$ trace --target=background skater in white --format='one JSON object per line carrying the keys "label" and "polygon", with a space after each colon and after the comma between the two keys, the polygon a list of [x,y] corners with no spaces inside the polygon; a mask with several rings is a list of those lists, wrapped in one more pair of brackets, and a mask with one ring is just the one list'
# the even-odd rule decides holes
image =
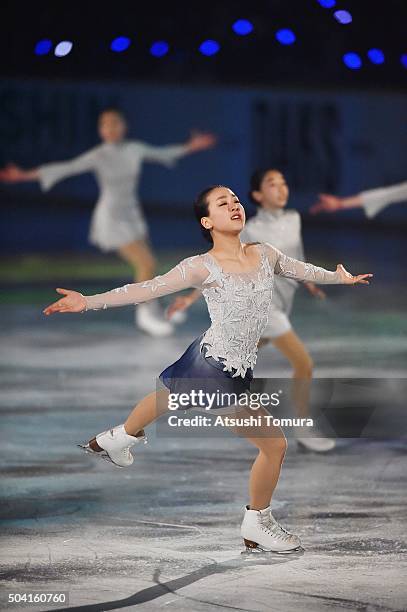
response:
{"label": "background skater in white", "polygon": [[[114,108],[101,111],[98,121],[98,129],[102,143],[72,160],[46,164],[30,170],[24,170],[14,164],[10,164],[0,171],[0,180],[11,183],[26,181],[39,181],[41,188],[45,191],[65,178],[87,172],[95,173],[100,194],[92,215],[89,241],[103,251],[116,251],[120,257],[133,267],[135,281],[140,282],[152,278],[156,271],[156,262],[148,240],[148,229],[137,195],[137,189],[142,162],[156,162],[172,167],[180,157],[212,147],[216,143],[215,135],[208,133],[196,133],[184,144],[161,146],[153,146],[144,142],[126,139],[127,125],[122,112]],[[173,330],[172,324],[164,319],[156,303],[140,305],[135,311],[135,320],[140,329],[152,335],[159,336],[169,335]]]}
{"label": "background skater in white", "polygon": [[[205,369],[220,385],[227,384],[229,390],[249,389],[256,358],[257,345],[267,323],[275,274],[304,281],[353,285],[357,283],[368,284],[371,274],[353,276],[339,264],[335,273],[291,258],[267,243],[245,244],[240,241],[240,235],[245,223],[245,211],[237,196],[228,187],[216,186],[204,190],[195,202],[194,210],[203,232],[213,246],[208,252],[186,258],[167,273],[145,282],[126,285],[98,295],[85,296],[76,291],[58,288],[57,292],[65,296],[44,309],[45,314],[76,312],[140,303],[190,287],[201,289],[208,306],[211,322],[209,329],[190,345],[183,355],[160,374],[160,378],[169,389],[149,394],[138,403],[124,423],[99,434],[84,446],[88,451],[103,455],[121,467],[132,465],[133,459],[130,448],[145,439],[144,428],[168,410],[168,394],[179,384]],[[259,449],[251,470],[249,486],[250,502],[246,507],[241,532],[248,548],[259,547],[269,551],[288,552],[300,548],[300,539],[280,526],[271,513],[270,502],[279,477],[286,449],[286,441],[281,428],[271,427],[266,431],[253,428],[238,431]]]}

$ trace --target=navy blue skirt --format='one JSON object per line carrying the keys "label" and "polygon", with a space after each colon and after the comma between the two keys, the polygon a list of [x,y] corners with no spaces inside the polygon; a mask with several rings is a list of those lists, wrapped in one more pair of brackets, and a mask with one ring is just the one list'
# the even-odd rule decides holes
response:
{"label": "navy blue skirt", "polygon": [[[174,394],[191,394],[194,390],[196,395],[200,390],[205,394],[211,394],[215,401],[210,404],[201,405],[202,393],[201,393],[199,407],[218,408],[234,405],[233,398],[225,397],[221,398],[219,394],[234,394],[239,395],[250,391],[250,385],[253,379],[253,370],[249,367],[244,378],[240,376],[232,377],[236,370],[232,367],[232,372],[224,371],[224,360],[217,361],[212,357],[205,357],[205,343],[201,349],[200,344],[203,334],[190,345],[178,360],[163,370],[159,376],[160,381]],[[186,406],[182,405],[182,409],[197,407],[193,404]]]}

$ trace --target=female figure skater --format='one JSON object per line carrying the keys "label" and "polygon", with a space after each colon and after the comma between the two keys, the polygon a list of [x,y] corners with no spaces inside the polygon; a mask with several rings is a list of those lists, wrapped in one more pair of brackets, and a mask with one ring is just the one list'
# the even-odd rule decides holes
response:
{"label": "female figure skater", "polygon": [[[246,242],[269,242],[285,254],[298,260],[304,261],[304,255],[301,231],[301,217],[296,210],[285,210],[289,195],[289,189],[283,174],[274,168],[255,171],[251,178],[249,196],[258,208],[258,213],[247,222],[241,234],[241,239]],[[298,282],[292,278],[279,275],[274,282],[273,299],[270,306],[268,322],[262,334],[258,347],[259,348],[270,342],[287,358],[293,369],[294,384],[293,389],[293,400],[299,416],[307,416],[313,365],[312,359],[305,346],[293,329],[289,318]],[[302,428],[294,429],[298,444],[315,452],[325,452],[334,448],[336,440],[324,437],[301,437]],[[170,318],[174,312],[182,312],[202,295],[196,290],[187,295],[178,297],[170,306],[166,312]],[[311,295],[323,299],[325,294],[314,282],[306,281],[304,285]]]}
{"label": "female figure skater", "polygon": [[[129,448],[145,440],[144,428],[168,410],[169,393],[177,389],[177,385],[189,378],[206,377],[217,381],[222,388],[224,382],[238,393],[249,388],[256,356],[258,342],[266,326],[271,300],[274,275],[319,283],[368,284],[369,274],[353,276],[339,264],[334,273],[291,258],[267,243],[244,244],[240,240],[240,233],[245,223],[245,211],[237,196],[226,186],[214,186],[203,191],[198,197],[194,206],[195,213],[205,235],[213,245],[210,251],[184,259],[167,273],[141,283],[129,284],[101,294],[85,296],[76,291],[59,288],[55,291],[65,296],[44,309],[44,314],[88,311],[139,303],[191,287],[202,290],[211,316],[211,327],[192,343],[183,355],[160,374],[160,379],[168,389],[149,394],[139,402],[124,423],[97,435],[83,447],[89,452],[99,453],[120,467],[130,466],[134,460]],[[265,429],[263,425],[239,430],[259,451],[250,474],[250,503],[246,508],[241,531],[247,547],[279,552],[291,552],[300,546],[299,538],[283,529],[271,514],[270,501],[278,479],[286,448],[286,441],[281,429],[274,426]]]}
{"label": "female figure skater", "polygon": [[[213,134],[196,133],[184,144],[164,146],[153,146],[141,141],[126,140],[127,124],[122,112],[113,108],[108,108],[100,113],[98,120],[98,132],[103,143],[69,161],[45,164],[34,169],[24,170],[12,163],[0,172],[0,180],[13,183],[38,180],[43,191],[50,189],[57,182],[70,176],[88,172],[95,174],[100,191],[100,195],[92,215],[89,238],[90,242],[105,252],[116,251],[121,258],[132,266],[135,280],[139,282],[149,279],[155,275],[156,263],[148,241],[148,230],[137,195],[137,188],[142,162],[157,162],[171,167],[182,156],[213,147],[216,140]],[[135,314],[135,320],[140,329],[154,336],[167,336],[173,331],[172,324],[160,317],[156,303],[139,305]]]}
{"label": "female figure skater", "polygon": [[315,214],[322,212],[327,212],[331,213],[340,210],[354,208],[363,208],[367,217],[371,219],[385,208],[391,204],[404,201],[407,202],[407,181],[386,187],[377,188],[365,191],[355,195],[341,198],[330,194],[319,194],[319,201],[310,208],[310,213]]}

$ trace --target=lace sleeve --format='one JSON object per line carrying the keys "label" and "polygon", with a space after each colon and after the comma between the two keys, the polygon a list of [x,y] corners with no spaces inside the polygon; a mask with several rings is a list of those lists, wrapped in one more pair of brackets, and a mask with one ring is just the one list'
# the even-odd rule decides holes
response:
{"label": "lace sleeve", "polygon": [[138,283],[128,284],[103,293],[90,296],[84,296],[87,303],[86,310],[96,310],[141,303],[185,289],[193,287],[199,289],[209,273],[207,269],[202,263],[202,259],[200,255],[196,255],[183,260],[164,275],[159,275],[150,280]]}
{"label": "lace sleeve", "polygon": [[387,187],[368,190],[360,193],[360,195],[365,213],[368,218],[372,218],[390,204],[402,201],[407,201],[407,180],[405,182]]}
{"label": "lace sleeve", "polygon": [[68,177],[94,170],[95,166],[95,149],[84,153],[73,159],[62,162],[48,163],[39,167],[39,181],[42,190],[46,191],[59,181]]}
{"label": "lace sleeve", "polygon": [[188,153],[187,146],[183,144],[177,145],[154,146],[140,141],[139,146],[141,155],[144,161],[160,163],[169,167],[173,167],[179,158],[187,154]]}
{"label": "lace sleeve", "polygon": [[300,281],[309,281],[320,284],[341,284],[342,282],[337,272],[332,272],[308,263],[303,262],[287,256],[279,250],[268,243],[265,243],[269,261],[276,274],[287,278],[291,278]]}

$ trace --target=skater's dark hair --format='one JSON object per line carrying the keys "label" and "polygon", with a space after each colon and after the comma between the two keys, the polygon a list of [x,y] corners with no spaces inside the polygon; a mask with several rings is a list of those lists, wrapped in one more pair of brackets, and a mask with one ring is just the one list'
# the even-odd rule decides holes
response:
{"label": "skater's dark hair", "polygon": [[99,111],[98,115],[98,119],[100,119],[103,114],[108,113],[114,113],[119,116],[122,120],[126,121],[126,116],[122,109],[118,107],[112,105],[104,108]]}
{"label": "skater's dark hair", "polygon": [[208,196],[210,192],[217,188],[226,186],[220,185],[213,185],[208,187],[199,193],[194,202],[194,212],[201,229],[201,231],[205,239],[213,245],[213,241],[210,230],[204,228],[201,223],[201,219],[209,214],[208,205]]}
{"label": "skater's dark hair", "polygon": [[258,169],[251,174],[250,183],[250,190],[248,195],[251,202],[257,206],[260,206],[260,204],[253,196],[253,191],[259,191],[261,187],[261,184],[264,178],[267,173],[272,171],[281,173],[281,171],[274,167],[265,167],[267,168]]}

